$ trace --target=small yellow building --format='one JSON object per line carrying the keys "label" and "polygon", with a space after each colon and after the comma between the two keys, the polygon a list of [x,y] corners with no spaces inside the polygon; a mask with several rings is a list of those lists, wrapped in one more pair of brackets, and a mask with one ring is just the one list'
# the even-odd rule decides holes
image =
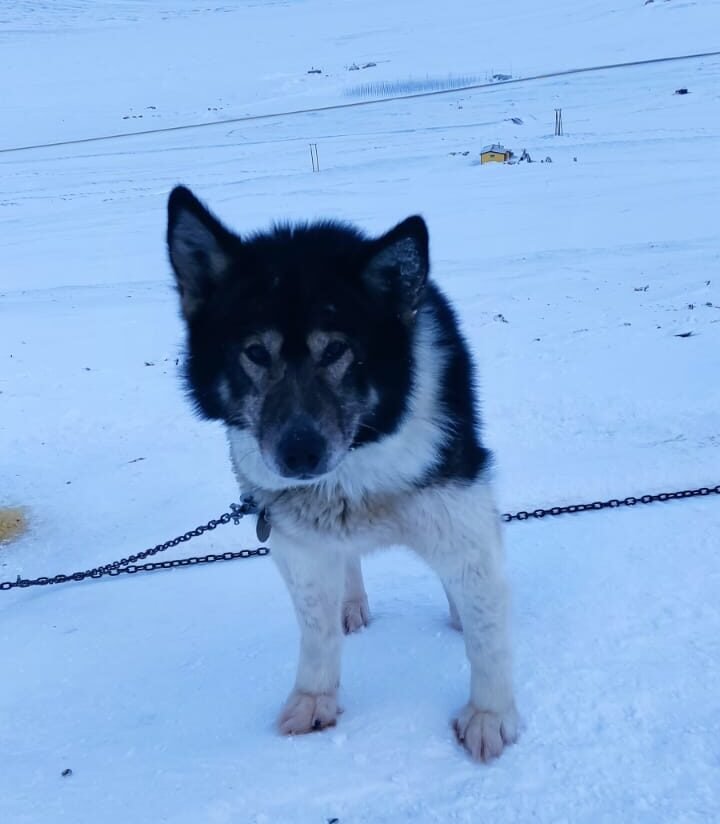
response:
{"label": "small yellow building", "polygon": [[481,164],[492,162],[507,162],[512,156],[512,152],[506,149],[502,146],[498,144],[495,144],[484,147],[481,151],[481,157],[480,155]]}

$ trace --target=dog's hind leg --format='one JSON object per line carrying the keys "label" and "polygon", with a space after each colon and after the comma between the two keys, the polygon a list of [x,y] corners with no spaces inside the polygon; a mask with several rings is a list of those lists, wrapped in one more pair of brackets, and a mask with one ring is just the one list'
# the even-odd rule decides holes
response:
{"label": "dog's hind leg", "polygon": [[444,586],[445,593],[447,598],[449,610],[450,622],[451,626],[458,631],[462,632],[462,624],[457,607],[453,598],[448,589]]}
{"label": "dog's hind leg", "polygon": [[299,660],[295,685],[278,719],[279,731],[285,734],[298,734],[310,732],[334,725],[338,716],[337,695],[339,684],[342,640],[341,613],[344,586],[345,558],[341,552],[317,546],[304,546],[288,542],[276,528],[273,532],[272,555],[286,583],[295,608],[301,635]]}
{"label": "dog's hind leg", "polygon": [[342,610],[342,627],[346,634],[357,632],[369,624],[371,618],[368,600],[364,585],[360,557],[351,556],[347,559],[345,571],[345,592]]}

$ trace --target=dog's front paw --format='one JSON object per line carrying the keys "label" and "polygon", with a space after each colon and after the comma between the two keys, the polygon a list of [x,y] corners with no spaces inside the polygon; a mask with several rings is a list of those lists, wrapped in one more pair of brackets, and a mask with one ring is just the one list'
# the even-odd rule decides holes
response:
{"label": "dog's front paw", "polygon": [[329,693],[313,694],[294,690],[289,697],[278,719],[278,727],[280,732],[285,735],[303,734],[319,730],[336,724],[338,714],[337,697],[335,692]]}
{"label": "dog's front paw", "polygon": [[515,742],[518,734],[518,717],[514,706],[504,713],[499,713],[477,709],[473,704],[468,703],[455,720],[453,725],[458,740],[466,749],[475,760],[488,762],[500,756],[505,747]]}
{"label": "dog's front paw", "polygon": [[368,626],[371,617],[367,597],[349,599],[344,601],[342,611],[342,625],[344,633],[348,634],[360,631],[364,627]]}

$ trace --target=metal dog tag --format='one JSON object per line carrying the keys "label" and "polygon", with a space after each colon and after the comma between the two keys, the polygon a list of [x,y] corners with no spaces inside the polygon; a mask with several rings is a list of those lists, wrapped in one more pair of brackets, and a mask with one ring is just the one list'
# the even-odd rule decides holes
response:
{"label": "metal dog tag", "polygon": [[262,509],[258,515],[256,526],[256,534],[259,541],[264,543],[269,537],[271,533],[271,525],[268,514],[267,509]]}

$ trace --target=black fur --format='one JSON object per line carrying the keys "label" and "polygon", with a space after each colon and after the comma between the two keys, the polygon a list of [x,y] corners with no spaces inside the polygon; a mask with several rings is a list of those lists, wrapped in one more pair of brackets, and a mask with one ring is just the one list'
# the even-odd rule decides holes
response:
{"label": "black fur", "polygon": [[[441,381],[441,403],[451,436],[430,476],[418,480],[419,486],[445,479],[474,480],[487,464],[488,454],[479,441],[472,362],[452,309],[434,282],[428,280],[428,233],[422,218],[411,217],[379,239],[370,239],[354,227],[333,221],[291,226],[281,225],[243,239],[224,228],[185,187],[176,187],[169,199],[168,243],[181,297],[191,290],[196,297],[191,310],[185,309],[188,334],[185,378],[198,412],[207,417],[238,425],[226,407],[218,387],[221,377],[228,381],[233,394],[249,391],[248,377],[236,366],[244,339],[259,329],[274,328],[283,332],[283,357],[287,363],[300,362],[306,354],[307,330],[319,329],[342,333],[351,343],[355,358],[345,377],[348,390],[361,395],[374,386],[380,401],[362,420],[353,445],[358,448],[392,434],[402,421],[418,364],[413,362],[412,346],[415,311],[432,312],[448,360]],[[173,254],[174,233],[181,216],[192,215],[216,240],[214,263],[202,248],[188,250],[186,244],[182,263]],[[408,238],[411,251],[407,268],[387,262],[381,253],[402,238]]]}

